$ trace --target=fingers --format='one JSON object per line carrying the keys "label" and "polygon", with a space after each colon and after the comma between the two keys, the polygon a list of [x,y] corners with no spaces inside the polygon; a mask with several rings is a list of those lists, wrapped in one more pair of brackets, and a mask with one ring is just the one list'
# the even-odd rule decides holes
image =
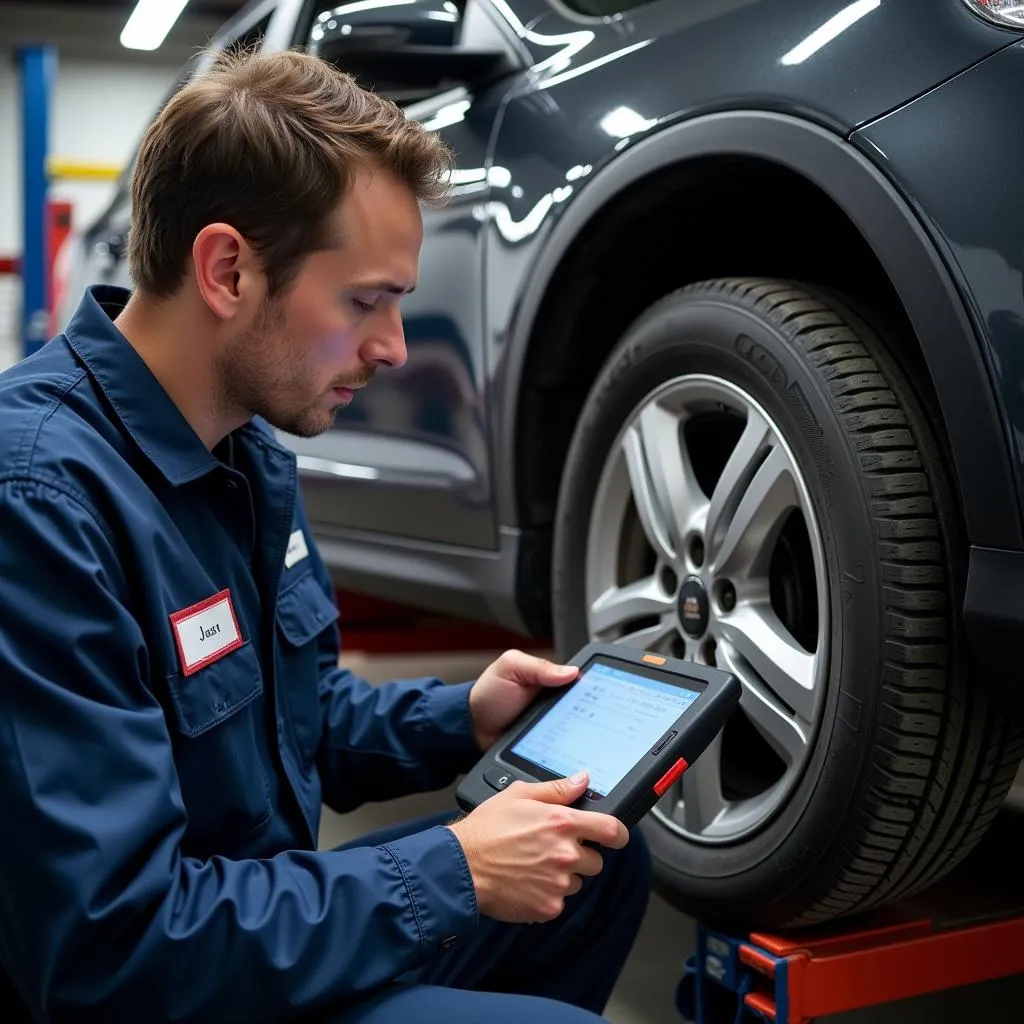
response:
{"label": "fingers", "polygon": [[[589,775],[585,772],[580,772],[573,776],[540,783],[527,784],[519,791],[521,795],[527,795],[542,802],[567,805],[573,803],[583,795],[589,782]],[[517,784],[515,784],[505,792],[511,792]]]}
{"label": "fingers", "polygon": [[513,649],[505,652],[500,656],[495,666],[501,675],[526,686],[561,686],[574,679],[578,673],[578,666],[557,664],[547,659],[528,654],[522,651]]}
{"label": "fingers", "polygon": [[604,861],[602,856],[597,850],[581,846],[579,859],[577,864],[574,869],[577,875],[591,877],[598,875],[602,870]]}
{"label": "fingers", "polygon": [[573,811],[575,831],[581,840],[589,840],[613,849],[623,849],[629,841],[629,834],[624,824],[612,816],[596,812],[582,811]]}
{"label": "fingers", "polygon": [[[562,826],[582,841],[590,840],[604,846],[615,849],[622,849],[628,844],[629,834],[624,824],[612,816],[596,812],[567,809],[568,816]],[[548,804],[570,805],[584,794],[589,783],[589,773],[581,772],[571,777],[540,783],[515,783],[504,792],[512,797],[526,796]]]}

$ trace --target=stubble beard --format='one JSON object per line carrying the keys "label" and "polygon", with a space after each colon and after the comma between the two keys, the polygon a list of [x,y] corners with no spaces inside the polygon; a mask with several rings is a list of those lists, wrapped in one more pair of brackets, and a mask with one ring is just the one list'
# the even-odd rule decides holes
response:
{"label": "stubble beard", "polygon": [[[308,438],[324,433],[333,426],[338,412],[346,403],[338,401],[325,411],[326,393],[317,393],[316,371],[307,357],[296,352],[284,330],[286,318],[282,304],[267,298],[253,325],[240,337],[218,363],[221,400],[226,409],[243,411],[246,416],[258,415],[276,428],[294,436]],[[377,368],[368,364],[355,372],[336,378],[330,386],[355,388],[367,385]],[[296,407],[297,398],[308,404]]]}
{"label": "stubble beard", "polygon": [[276,428],[295,436],[314,437],[333,426],[335,410],[326,415],[319,409],[317,401],[296,409],[293,404],[296,396],[308,396],[315,386],[315,374],[302,357],[296,354],[284,331],[285,315],[282,305],[274,299],[266,299],[253,324],[218,360],[217,375],[219,382],[218,406],[228,415],[259,416]]}

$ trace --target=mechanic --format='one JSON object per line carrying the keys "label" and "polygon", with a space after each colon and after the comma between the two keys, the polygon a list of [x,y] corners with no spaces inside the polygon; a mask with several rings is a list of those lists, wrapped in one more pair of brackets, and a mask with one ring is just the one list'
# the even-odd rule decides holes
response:
{"label": "mechanic", "polygon": [[321,803],[337,810],[448,785],[497,739],[542,686],[565,685],[577,670],[510,650],[470,685],[423,678],[374,687],[340,667],[334,594],[297,492],[296,460],[269,429],[315,436],[375,373],[407,359],[398,299],[416,284],[422,232],[420,205],[444,200],[452,159],[436,137],[323,61],[290,53],[220,55],[167,104],[146,134],[132,178],[133,227],[128,250],[134,293],[103,286],[90,288],[65,333],[0,377],[0,680],[0,780],[4,822],[0,858],[0,971],[34,1020],[404,1022],[583,1022],[602,1012],[646,910],[650,868],[646,846],[613,818],[568,807],[586,790],[587,777],[508,789],[469,814],[411,822],[333,851],[316,851]]}

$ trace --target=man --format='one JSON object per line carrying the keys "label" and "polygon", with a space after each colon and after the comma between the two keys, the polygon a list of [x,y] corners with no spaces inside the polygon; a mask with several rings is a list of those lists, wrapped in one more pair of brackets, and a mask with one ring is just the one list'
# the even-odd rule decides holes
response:
{"label": "man", "polygon": [[324,63],[295,52],[266,56],[221,56],[167,105],[144,138],[133,177],[130,267],[137,291],[91,288],[65,334],[0,378],[0,764],[4,838],[0,848],[0,965],[20,1000],[37,1020],[431,1022],[584,1022],[604,1006],[644,914],[650,869],[644,844],[612,818],[568,807],[586,788],[586,778],[510,788],[464,818],[417,822],[333,851],[315,851],[321,801],[342,812],[365,802],[447,785],[498,738],[542,685],[565,685],[575,672],[517,652],[506,652],[472,686],[422,679],[375,688],[339,668],[334,595],[297,494],[295,461],[266,424],[300,435],[317,435],[377,370],[402,365],[406,355],[398,302],[416,283],[422,232],[419,204],[444,198],[450,158],[437,139]]}

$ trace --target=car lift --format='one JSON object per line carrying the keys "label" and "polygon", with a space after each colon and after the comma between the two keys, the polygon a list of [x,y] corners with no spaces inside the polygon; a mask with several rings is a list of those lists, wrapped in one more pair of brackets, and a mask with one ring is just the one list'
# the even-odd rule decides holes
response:
{"label": "car lift", "polygon": [[698,924],[695,949],[677,989],[677,1006],[683,1018],[696,1024],[808,1024],[818,1018],[1024,973],[1024,882],[1020,868],[1024,839],[1024,815],[1007,815],[1009,822],[998,822],[982,844],[948,880],[924,895],[845,923],[783,936],[755,933],[740,939]]}

